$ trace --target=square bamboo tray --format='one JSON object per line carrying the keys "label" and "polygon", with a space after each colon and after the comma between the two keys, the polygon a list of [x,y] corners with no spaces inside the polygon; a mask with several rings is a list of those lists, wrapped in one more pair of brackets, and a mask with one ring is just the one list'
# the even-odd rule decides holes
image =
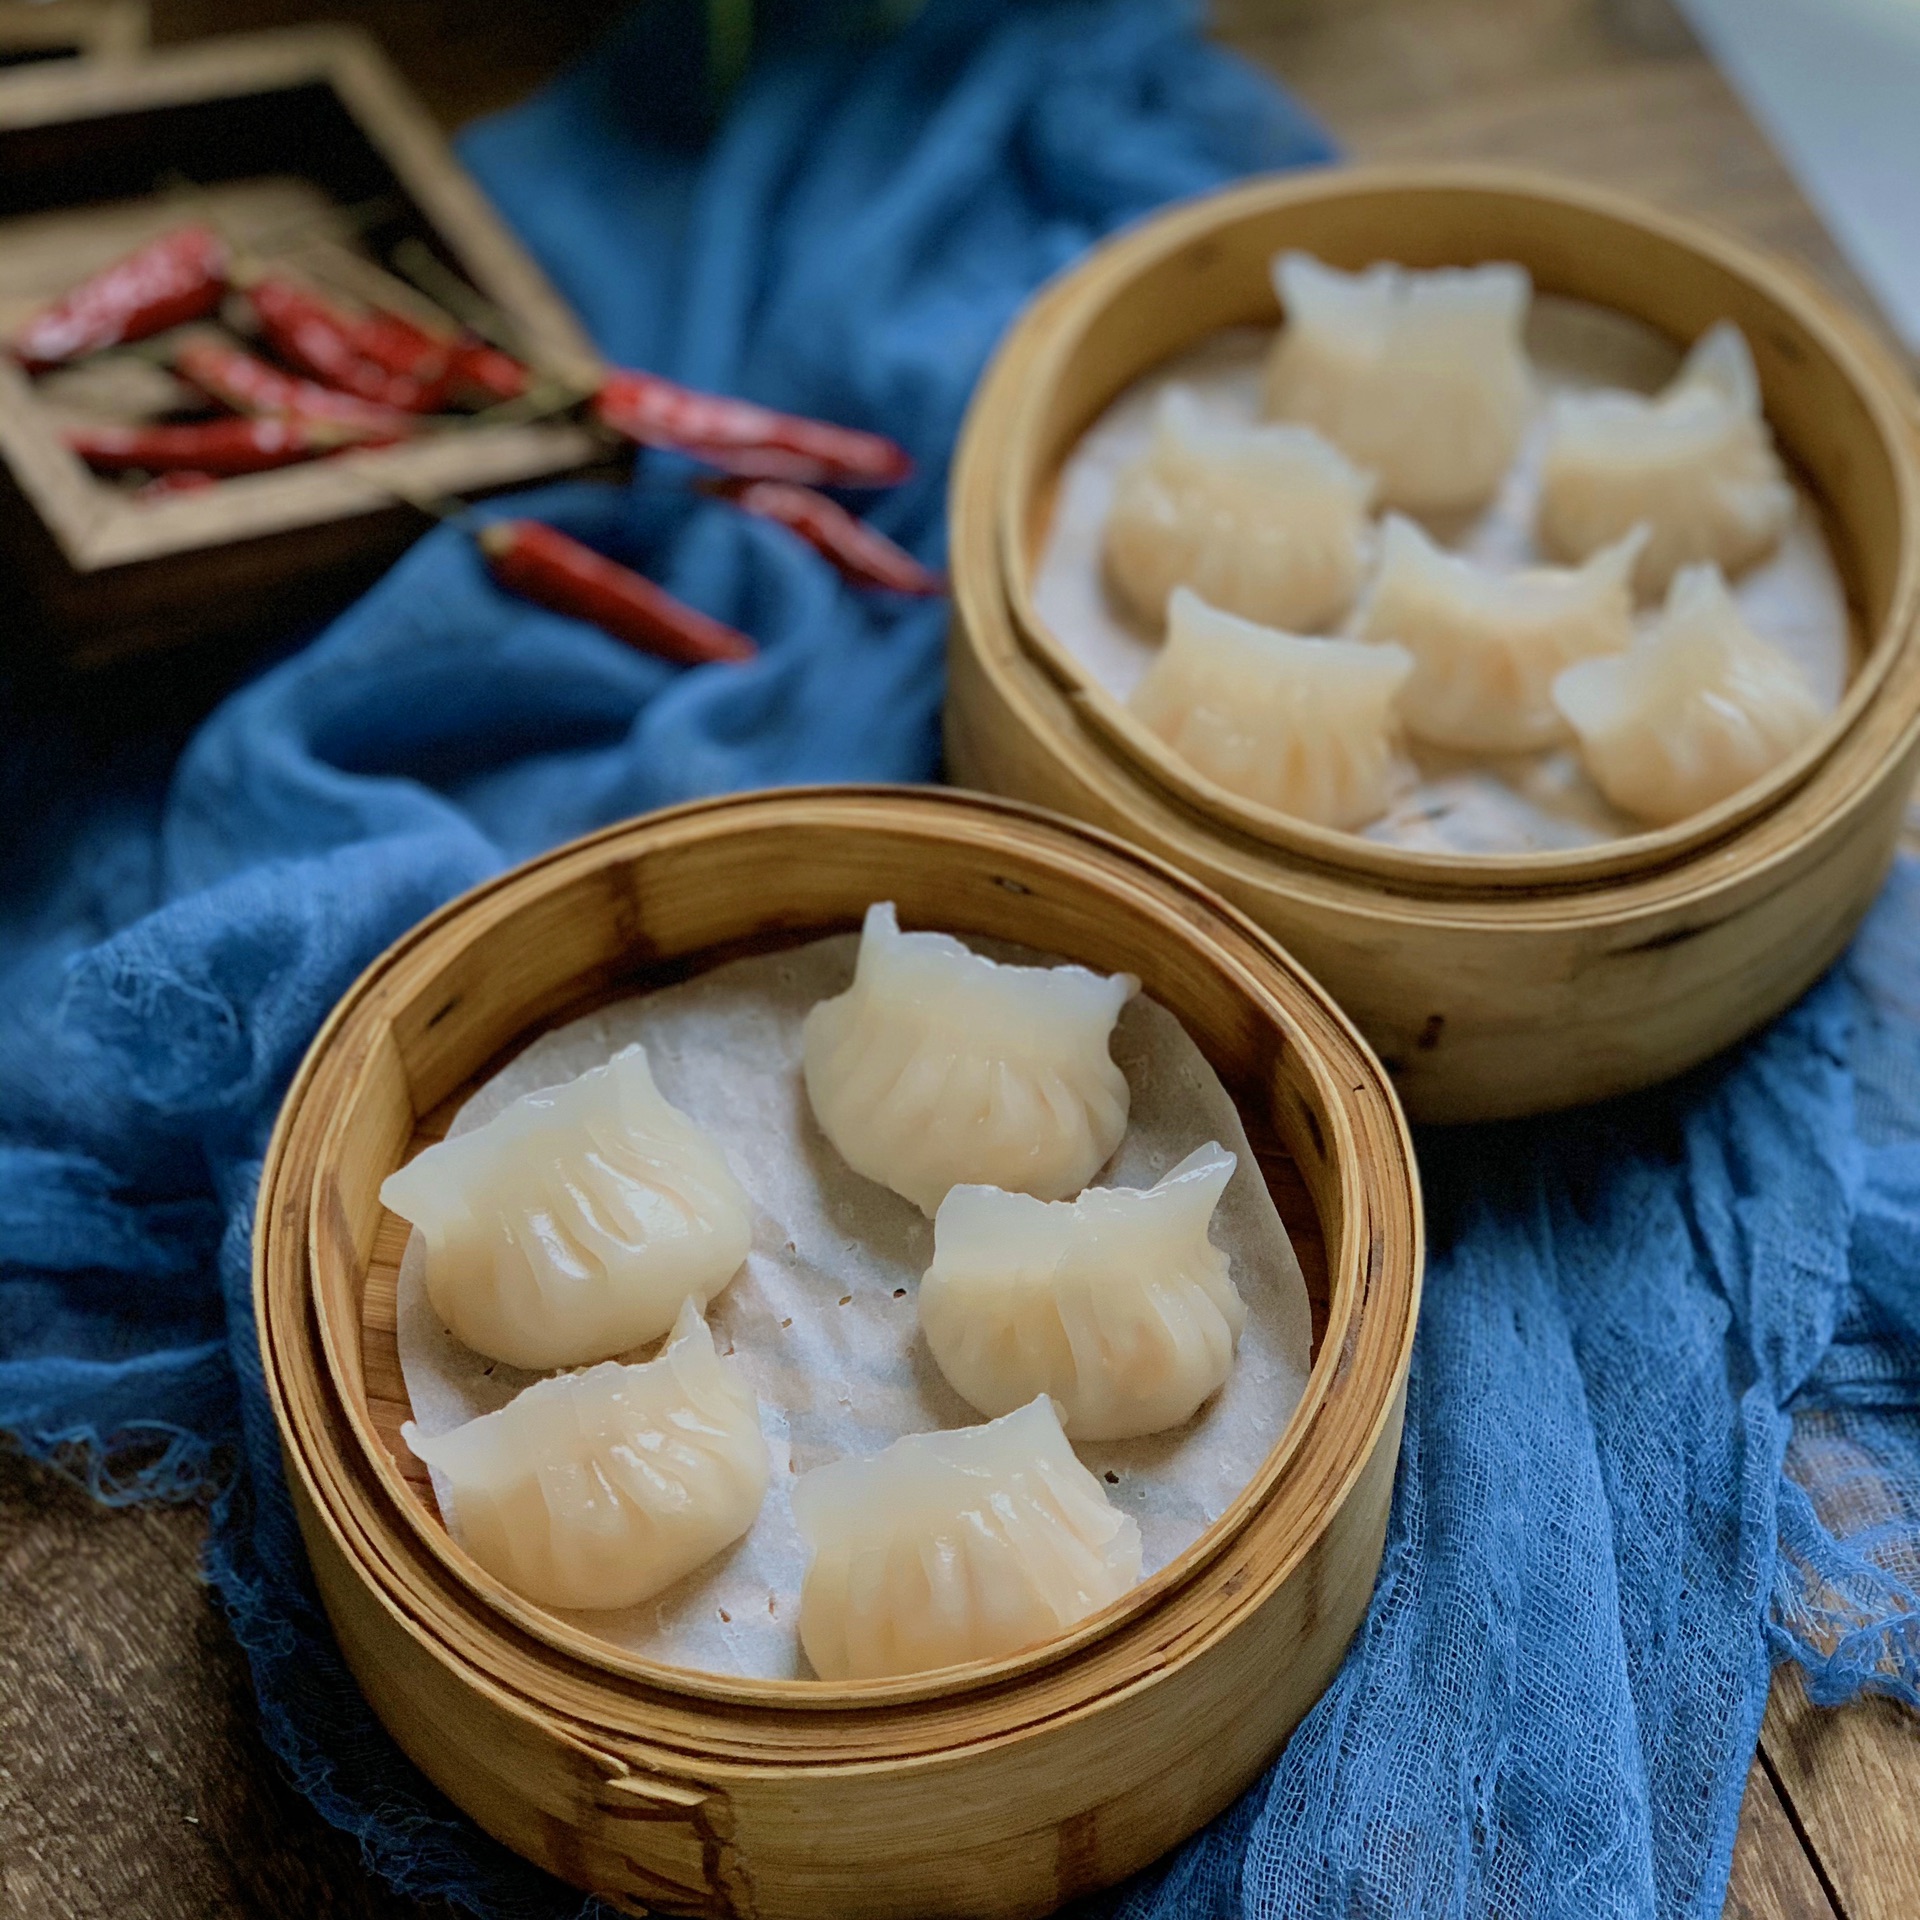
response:
{"label": "square bamboo tray", "polygon": [[[232,237],[268,248],[291,233],[364,265],[415,239],[509,320],[527,356],[548,373],[587,389],[596,383],[600,362],[577,322],[453,156],[439,132],[369,40],[351,29],[315,28],[224,39],[133,61],[40,62],[0,81],[0,333],[79,279],[168,227],[209,215]],[[601,458],[597,441],[568,420],[488,425],[386,449],[229,480],[199,492],[143,501],[93,475],[60,441],[57,413],[17,363],[0,358],[0,553],[23,589],[9,618],[16,648],[85,665],[212,632],[325,614],[363,586],[417,534],[420,516],[402,500],[507,487],[583,467]],[[349,209],[359,211],[355,256],[325,225]]]}
{"label": "square bamboo tray", "polygon": [[126,59],[139,55],[147,45],[150,24],[145,0],[0,0],[0,70],[71,58]]}

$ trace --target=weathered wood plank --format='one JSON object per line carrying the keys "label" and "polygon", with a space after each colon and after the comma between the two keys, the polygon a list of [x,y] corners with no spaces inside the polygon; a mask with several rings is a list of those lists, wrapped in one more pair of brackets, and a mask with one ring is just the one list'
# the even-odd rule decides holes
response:
{"label": "weathered wood plank", "polygon": [[1762,1753],[1816,1856],[1846,1920],[1911,1920],[1920,1913],[1920,1716],[1889,1699],[1871,1698],[1835,1712],[1812,1705],[1795,1669],[1782,1668],[1777,1675],[1762,1735]]}
{"label": "weathered wood plank", "polygon": [[1796,1833],[1787,1810],[1763,1762],[1757,1757],[1749,1773],[1723,1920],[1843,1920],[1830,1901]]}
{"label": "weathered wood plank", "polygon": [[262,1740],[245,1660],[197,1568],[205,1514],[194,1508],[118,1511],[102,1507],[56,1475],[0,1448],[0,1920],[94,1920],[109,1914],[149,1920],[268,1920],[268,1916],[325,1916],[327,1920],[431,1920],[449,1910],[393,1897],[364,1869],[356,1842],[327,1826],[297,1792]]}
{"label": "weathered wood plank", "polygon": [[1766,140],[1712,64],[1691,43],[1663,0],[1273,0],[1241,0],[1228,10],[1229,36],[1242,51],[1286,81],[1357,159],[1477,159],[1537,165],[1649,197],[1670,208],[1706,217],[1799,259],[1865,312],[1873,301]]}

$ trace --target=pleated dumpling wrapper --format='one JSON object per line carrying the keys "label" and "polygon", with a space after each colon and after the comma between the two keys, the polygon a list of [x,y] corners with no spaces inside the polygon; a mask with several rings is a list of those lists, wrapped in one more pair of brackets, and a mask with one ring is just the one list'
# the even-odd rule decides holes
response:
{"label": "pleated dumpling wrapper", "polygon": [[425,1286],[432,1307],[457,1339],[490,1358],[533,1371],[582,1364],[630,1351],[664,1334],[689,1296],[704,1305],[724,1288],[746,1259],[752,1239],[751,1206],[716,1142],[658,1093],[644,1048],[636,1044],[572,1081],[521,1096],[485,1125],[427,1148],[382,1184],[381,1200],[420,1231],[425,1244]]}
{"label": "pleated dumpling wrapper", "polygon": [[1137,1522],[1111,1505],[1099,1480],[1075,1458],[1052,1404],[1044,1398],[983,1426],[906,1436],[875,1456],[837,1460],[801,1476],[793,1489],[794,1516],[811,1555],[801,1594],[800,1637],[816,1675],[825,1680],[884,1678],[1006,1656],[1054,1638],[1117,1599],[1140,1580],[1143,1547]]}
{"label": "pleated dumpling wrapper", "polygon": [[1110,577],[1139,619],[1158,631],[1175,587],[1189,586],[1213,605],[1271,626],[1310,630],[1341,619],[1353,601],[1365,564],[1374,481],[1309,426],[1220,422],[1205,415],[1191,390],[1174,385],[1161,394],[1150,448],[1120,475],[1105,530],[1105,564]]}
{"label": "pleated dumpling wrapper", "polygon": [[1533,567],[1500,574],[1440,548],[1412,521],[1390,515],[1383,528],[1379,566],[1355,616],[1355,633],[1364,640],[1397,642],[1411,654],[1415,666],[1398,702],[1407,730],[1418,738],[1458,751],[1503,754],[1539,750],[1568,737],[1567,723],[1552,702],[1552,686],[1559,673],[1583,658],[1626,651],[1634,639],[1632,570],[1646,532],[1638,528],[1577,568]]}
{"label": "pleated dumpling wrapper", "polygon": [[1642,598],[1659,597],[1682,565],[1712,563],[1732,575],[1772,553],[1794,516],[1796,499],[1763,417],[1758,379],[1747,340],[1735,325],[1721,321],[1699,338],[1670,385],[1654,397],[1621,390],[1561,395],[1551,405],[1538,512],[1538,536],[1546,551],[1566,560],[1582,560],[1644,523],[1651,533],[1636,562],[1635,583]]}
{"label": "pleated dumpling wrapper", "polygon": [[767,1489],[770,1465],[755,1395],[734,1366],[719,1356],[694,1300],[686,1300],[662,1355],[640,1366],[613,1362],[535,1382],[502,1408],[429,1439],[410,1422],[402,1431],[412,1451],[452,1487],[450,1527],[472,1557],[514,1591],[544,1606],[601,1610],[635,1606],[702,1565],[752,1527]]}
{"label": "pleated dumpling wrapper", "polygon": [[1076,1201],[1050,1204],[986,1187],[956,1187],[935,1216],[935,1257],[918,1290],[919,1320],[932,1354],[950,1384],[979,1412],[1000,1416],[1044,1393],[1058,1406],[1065,1432],[1075,1441],[1120,1440],[1182,1425],[1226,1381],[1247,1315],[1224,1252],[1210,1243],[1208,1225],[1237,1163],[1234,1154],[1212,1142],[1189,1155],[1151,1189],[1088,1189]]}
{"label": "pleated dumpling wrapper", "polygon": [[1273,279],[1286,319],[1268,364],[1264,400],[1269,417],[1311,424],[1377,480],[1382,504],[1420,513],[1450,513],[1481,506],[1493,496],[1516,456],[1530,412],[1533,384],[1523,336],[1533,289],[1524,269],[1508,263],[1417,271],[1382,261],[1355,275],[1339,271],[1304,253],[1286,252],[1274,260]]}
{"label": "pleated dumpling wrapper", "polygon": [[1655,825],[1670,824],[1710,807],[1763,776],[1801,746],[1822,725],[1826,714],[1803,672],[1790,656],[1752,631],[1716,567],[1700,565],[1677,574],[1656,625],[1625,654],[1584,662],[1564,672],[1555,684],[1554,699],[1578,736],[1586,766],[1607,798],[1624,811]]}
{"label": "pleated dumpling wrapper", "polygon": [[1223,788],[1283,813],[1329,827],[1349,829],[1364,825],[1386,811],[1402,775],[1396,702],[1413,669],[1413,657],[1398,645],[1303,637],[1263,627],[1217,610],[1184,588],[1171,597],[1167,640],[1128,703],[1132,711],[1194,769]]}
{"label": "pleated dumpling wrapper", "polygon": [[1078,1193],[1111,1155],[1125,1131],[1131,1092],[1108,1047],[1114,1024],[1140,984],[1132,975],[1101,975],[1077,966],[1036,967],[996,963],[944,933],[900,931],[892,902],[872,904],[865,917],[853,982],[846,992],[815,1005],[803,1025],[804,1078],[812,1109],[827,1138],[855,1171],[894,1190],[932,1216],[956,1184],[988,1184],[1053,1200]]}

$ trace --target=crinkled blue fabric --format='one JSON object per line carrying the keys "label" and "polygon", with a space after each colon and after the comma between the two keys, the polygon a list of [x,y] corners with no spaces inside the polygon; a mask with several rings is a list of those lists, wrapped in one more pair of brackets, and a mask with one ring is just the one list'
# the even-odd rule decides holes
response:
{"label": "crinkled blue fabric", "polygon": [[[1872,1688],[1920,1700],[1920,878],[1902,868],[1850,958],[1772,1032],[1682,1085],[1590,1115],[1423,1140],[1434,1248],[1386,1559],[1372,1611],[1335,1683],[1266,1778],[1204,1835],[1089,1911],[1142,1916],[1716,1915],[1771,1660],[1798,1658],[1821,1700]],[[397,1754],[344,1670],[311,1590],[280,1474],[247,1299],[250,1210],[275,1105],[314,1027],[360,969],[411,921],[508,862],[609,819],[704,792],[825,777],[926,779],[936,772],[942,609],[852,593],[786,535],[685,494],[669,462],[648,460],[630,488],[561,487],[518,501],[762,639],[752,667],[676,672],[494,592],[461,531],[433,533],[333,628],[261,673],[195,731],[170,711],[89,711],[16,687],[1,706],[0,1020],[0,1425],[117,1501],[216,1492],[208,1566],[253,1667],[267,1738],[301,1786],[393,1885],[490,1915],[560,1916],[594,1909],[479,1836]],[[1026,292],[1120,222],[1246,171],[1325,158],[1326,143],[1271,87],[1205,44],[1174,0],[936,0],[886,46],[834,40],[798,0],[773,9],[772,49],[715,130],[687,7],[658,3],[542,99],[467,136],[466,157],[612,356],[903,437],[922,476],[874,508],[888,532],[938,562],[945,461],[977,369]]]}
{"label": "crinkled blue fabric", "polygon": [[1197,1916],[1683,1916],[1719,1920],[1741,1800],[1774,1660],[1799,1660],[1818,1699],[1834,1704],[1869,1688],[1920,1703],[1920,865],[1904,859],[1851,953],[1801,1004],[1733,1056],[1654,1094],[1550,1121],[1429,1133],[1419,1141],[1433,1243],[1385,1561],[1370,1613],[1339,1676],[1269,1775],[1225,1822],[1102,1910],[1139,1920]]}

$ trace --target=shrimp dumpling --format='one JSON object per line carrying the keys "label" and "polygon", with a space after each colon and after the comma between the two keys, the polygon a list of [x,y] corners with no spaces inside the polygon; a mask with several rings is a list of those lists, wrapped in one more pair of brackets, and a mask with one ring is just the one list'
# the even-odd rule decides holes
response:
{"label": "shrimp dumpling", "polygon": [[1263,627],[1217,610],[1184,588],[1170,602],[1168,639],[1128,703],[1132,711],[1199,773],[1240,796],[1304,820],[1344,830],[1364,825],[1386,811],[1401,773],[1395,702],[1413,669],[1412,655],[1397,645],[1304,637]]}
{"label": "shrimp dumpling", "polygon": [[1172,386],[1161,395],[1151,448],[1121,474],[1105,529],[1105,562],[1109,575],[1135,613],[1158,631],[1174,587],[1189,586],[1214,606],[1269,625],[1308,631],[1340,619],[1351,604],[1363,569],[1373,481],[1310,427],[1210,422],[1187,389]]}
{"label": "shrimp dumpling", "polygon": [[1517,753],[1541,749],[1567,736],[1567,725],[1551,699],[1558,673],[1584,657],[1625,651],[1633,639],[1632,569],[1646,533],[1638,528],[1576,569],[1531,567],[1502,575],[1437,547],[1416,524],[1390,515],[1383,532],[1380,564],[1357,613],[1356,632],[1361,639],[1398,642],[1415,662],[1399,704],[1409,733],[1442,747],[1477,753]]}
{"label": "shrimp dumpling", "polygon": [[879,1678],[1003,1657],[1058,1636],[1128,1591],[1141,1577],[1142,1545],[1138,1524],[1111,1504],[1101,1483],[1075,1457],[1051,1405],[1044,1397],[985,1426],[909,1435],[872,1457],[840,1459],[806,1473],[795,1483],[792,1508],[810,1555],[801,1593],[800,1638],[816,1674],[827,1680]]}
{"label": "shrimp dumpling", "polygon": [[535,1382],[502,1408],[429,1439],[410,1422],[402,1431],[412,1451],[451,1484],[449,1526],[469,1554],[510,1588],[541,1605],[592,1610],[632,1606],[671,1585],[751,1529],[769,1484],[769,1460],[755,1395],[732,1364],[721,1358],[693,1299],[684,1302],[664,1353],[641,1366],[612,1362]]}
{"label": "shrimp dumpling", "polygon": [[1554,699],[1578,736],[1587,768],[1608,799],[1624,811],[1654,824],[1668,824],[1710,807],[1767,773],[1808,739],[1825,719],[1821,704],[1794,659],[1749,629],[1718,568],[1700,565],[1677,574],[1655,627],[1624,654],[1586,661],[1564,671],[1554,686]]}
{"label": "shrimp dumpling", "polygon": [[1670,386],[1654,397],[1621,390],[1562,395],[1552,403],[1536,531],[1544,548],[1562,559],[1580,560],[1619,540],[1642,522],[1651,532],[1636,565],[1636,585],[1643,598],[1662,595],[1680,566],[1711,562],[1730,575],[1765,557],[1778,543],[1794,515],[1795,499],[1762,413],[1757,373],[1743,333],[1723,321],[1700,336]]}
{"label": "shrimp dumpling", "polygon": [[1077,1193],[1113,1152],[1125,1130],[1131,1093],[1108,1048],[1114,1023],[1140,984],[1132,975],[1103,976],[1078,966],[1038,967],[995,963],[945,933],[900,931],[893,904],[871,905],[865,918],[853,983],[845,993],[815,1005],[803,1024],[804,1078],[812,1109],[827,1137],[854,1170],[887,1186],[932,1215],[955,1184],[988,1184],[1053,1200]]}
{"label": "shrimp dumpling", "polygon": [[479,1353],[517,1367],[541,1370],[610,1358],[663,1335],[689,1295],[704,1305],[726,1286],[746,1258],[753,1237],[749,1203],[716,1142],[658,1093],[644,1047],[635,1045],[566,1084],[523,1095],[485,1125],[427,1148],[383,1182],[381,1201],[420,1230],[426,1247],[425,1286],[432,1307],[455,1336]]}
{"label": "shrimp dumpling", "polygon": [[1505,263],[1421,271],[1381,261],[1356,274],[1343,273],[1302,252],[1285,252],[1274,261],[1273,279],[1286,319],[1268,364],[1264,396],[1268,416],[1313,425],[1362,468],[1377,475],[1382,503],[1422,513],[1458,511],[1483,505],[1497,491],[1519,448],[1531,402],[1532,380],[1522,337],[1533,291],[1525,270]]}
{"label": "shrimp dumpling", "polygon": [[919,1322],[942,1373],[967,1402],[988,1415],[1005,1414],[1044,1393],[1058,1406],[1065,1432],[1076,1441],[1127,1438],[1179,1426],[1226,1381],[1246,1316],[1226,1255],[1209,1240],[1208,1224],[1237,1163],[1233,1154],[1211,1142],[1182,1161],[1151,1189],[1089,1189],[1074,1202],[1051,1204],[981,1186],[957,1187],[946,1197],[935,1219],[935,1255],[919,1289]]}

